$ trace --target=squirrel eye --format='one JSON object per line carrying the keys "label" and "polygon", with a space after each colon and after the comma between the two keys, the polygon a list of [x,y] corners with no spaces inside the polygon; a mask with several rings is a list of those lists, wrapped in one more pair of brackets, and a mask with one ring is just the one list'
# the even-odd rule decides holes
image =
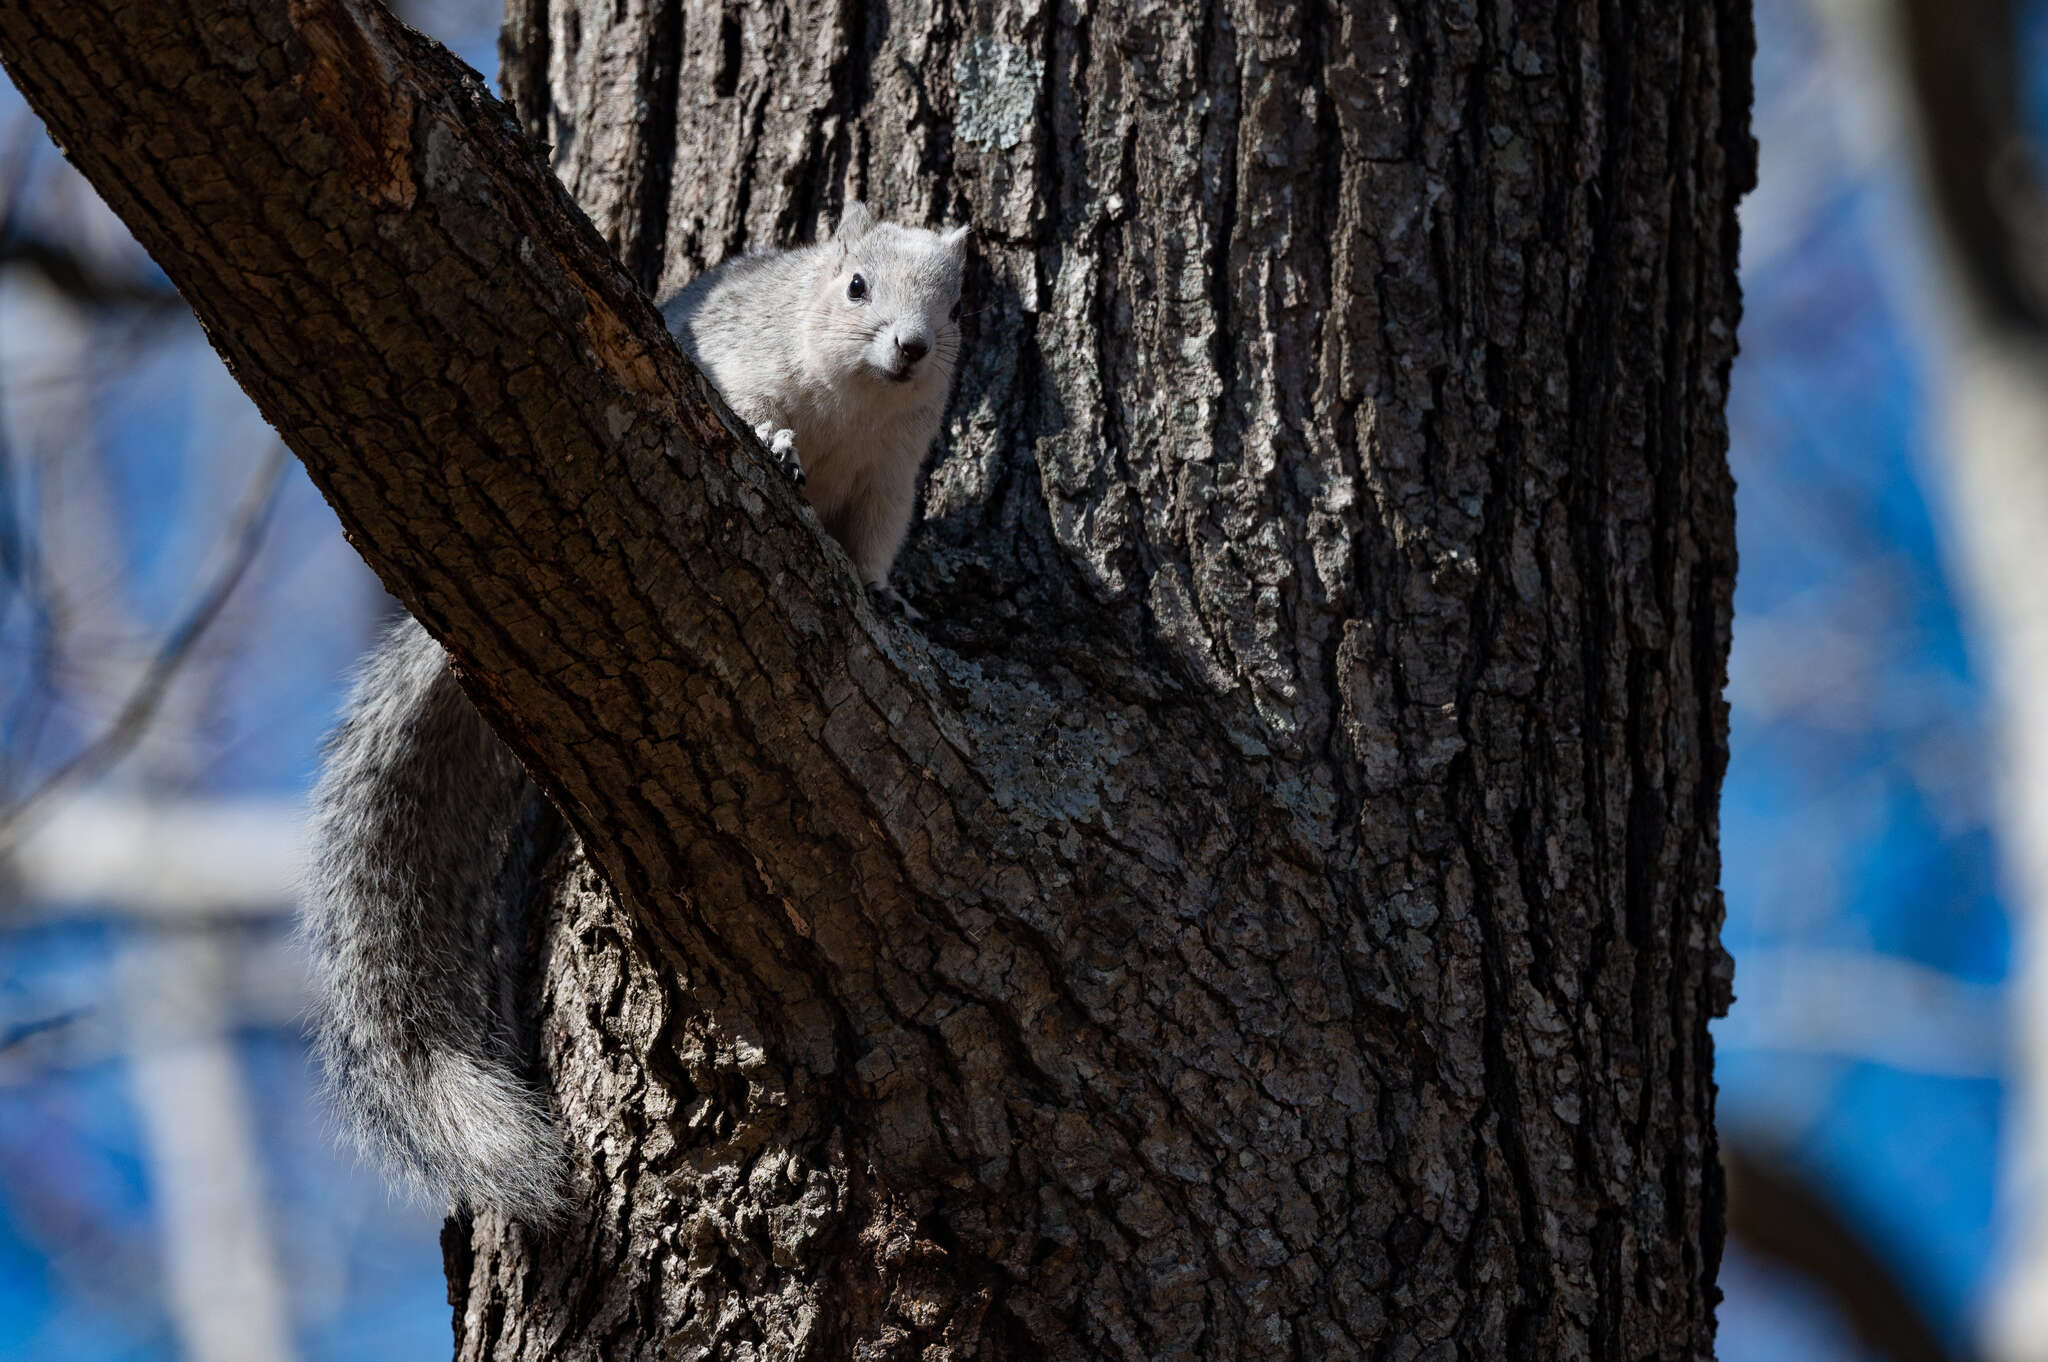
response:
{"label": "squirrel eye", "polygon": [[957,298],[951,308],[949,314],[951,320],[957,321],[961,314],[961,301]]}
{"label": "squirrel eye", "polygon": [[847,295],[850,300],[857,301],[863,300],[867,295],[868,289],[864,277],[857,273],[852,276],[847,289]]}

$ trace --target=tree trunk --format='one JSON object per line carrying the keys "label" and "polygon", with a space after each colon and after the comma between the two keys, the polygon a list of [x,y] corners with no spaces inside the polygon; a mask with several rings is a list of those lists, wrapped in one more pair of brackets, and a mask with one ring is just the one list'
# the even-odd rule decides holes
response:
{"label": "tree trunk", "polygon": [[1722,409],[1737,314],[1734,200],[1751,179],[1745,5],[1379,4],[1291,13],[1271,4],[906,11],[776,0],[736,9],[512,0],[505,89],[635,279],[672,285],[727,252],[808,237],[856,195],[908,221],[972,221],[980,244],[959,393],[900,580],[931,621],[920,632],[875,619],[845,565],[757,453],[724,434],[654,319],[460,71],[362,0],[221,0],[196,18],[153,0],[0,1],[0,52],[40,113],[171,273],[379,570],[450,649],[470,690],[577,829],[536,930],[539,1059],[575,1161],[579,1212],[557,1232],[484,1217],[445,1233],[461,1358],[1707,1358],[1721,1233],[1708,1019],[1727,1003],[1715,845],[1733,538]]}

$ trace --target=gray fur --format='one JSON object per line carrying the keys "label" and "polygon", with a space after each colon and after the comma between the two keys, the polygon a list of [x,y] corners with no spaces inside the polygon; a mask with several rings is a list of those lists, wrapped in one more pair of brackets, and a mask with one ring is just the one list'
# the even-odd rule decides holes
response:
{"label": "gray fur", "polygon": [[545,1217],[557,1207],[560,1149],[543,1102],[520,1076],[525,1068],[511,990],[519,948],[511,930],[531,855],[525,834],[538,793],[521,766],[462,695],[440,646],[412,619],[398,624],[364,663],[312,796],[313,862],[301,926],[313,960],[318,1049],[338,1111],[353,1141],[418,1192],[447,1192],[458,1202]]}
{"label": "gray fur", "polygon": [[[410,1187],[468,1205],[546,1221],[562,1208],[563,1148],[543,1098],[528,1080],[515,1000],[524,962],[518,912],[531,897],[541,820],[553,818],[523,769],[462,695],[439,646],[408,618],[364,662],[312,797],[313,860],[302,921],[316,987],[316,1046],[348,1134]],[[741,256],[705,274],[664,305],[666,322],[736,411],[783,462],[872,590],[896,603],[887,575],[909,527],[917,471],[937,432],[959,347],[957,313],[967,229],[942,234],[878,222],[855,203],[830,241],[790,252]],[[868,287],[862,301],[846,295],[856,272]]]}

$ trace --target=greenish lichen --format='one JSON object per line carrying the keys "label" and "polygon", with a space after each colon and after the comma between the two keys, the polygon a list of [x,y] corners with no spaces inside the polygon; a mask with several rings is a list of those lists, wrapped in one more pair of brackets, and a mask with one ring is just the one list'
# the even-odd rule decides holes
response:
{"label": "greenish lichen", "polygon": [[991,37],[979,37],[970,41],[953,69],[959,98],[955,131],[959,137],[984,148],[1005,150],[1015,147],[1032,124],[1044,71],[1042,60],[1027,48]]}

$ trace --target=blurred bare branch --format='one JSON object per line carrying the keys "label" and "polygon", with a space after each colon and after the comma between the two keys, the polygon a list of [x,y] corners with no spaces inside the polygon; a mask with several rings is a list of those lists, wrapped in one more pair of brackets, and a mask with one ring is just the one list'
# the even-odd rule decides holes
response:
{"label": "blurred bare branch", "polygon": [[165,637],[142,677],[105,732],[50,772],[34,790],[0,812],[0,853],[12,847],[53,798],[102,774],[141,736],[155,714],[171,682],[243,578],[258,549],[281,483],[288,455],[281,442],[273,445],[232,519],[224,538],[227,549],[225,562],[186,615]]}
{"label": "blurred bare branch", "polygon": [[196,1362],[290,1362],[296,1355],[256,1141],[252,1093],[231,1041],[235,1019],[227,1004],[238,953],[233,938],[216,930],[135,937],[122,950],[119,993],[129,1041],[126,1071],[143,1133],[143,1149],[160,1207],[156,1216],[166,1297],[184,1355]]}
{"label": "blurred bare branch", "polygon": [[259,922],[281,918],[289,913],[303,869],[302,808],[296,801],[273,797],[230,799],[90,792],[66,800],[22,839],[6,860],[3,890],[27,920],[50,921],[83,915],[101,919],[113,916],[140,923]]}
{"label": "blurred bare branch", "polygon": [[80,307],[114,307],[174,315],[188,311],[182,297],[159,275],[122,271],[71,243],[56,239],[32,224],[23,210],[35,153],[43,138],[37,121],[24,113],[16,119],[4,155],[0,155],[0,269],[15,268],[33,271],[58,294]]}
{"label": "blurred bare branch", "polygon": [[[28,643],[23,652],[23,672],[0,720],[0,752],[29,754],[37,747],[42,720],[48,710],[56,652],[56,630],[47,590],[37,516],[26,514],[29,491],[22,486],[22,469],[4,422],[0,422],[0,584],[8,592],[0,601],[0,623],[7,623],[17,603],[26,611]],[[9,791],[13,777],[11,760],[0,766],[0,795]]]}
{"label": "blurred bare branch", "polygon": [[1747,951],[1740,960],[1741,1003],[1717,1030],[1717,1043],[1748,1051],[1833,1056],[1914,1073],[1978,1079],[2000,1077],[2008,1058],[2008,1018],[1999,987],[1969,982],[1908,959],[1871,951],[1779,948]]}
{"label": "blurred bare branch", "polygon": [[2048,575],[2041,571],[2041,530],[2048,521],[2048,187],[2021,101],[2019,9],[2011,0],[1897,0],[1888,8],[1838,2],[1821,6],[1841,34],[1875,60],[1877,79],[1863,83],[1864,98],[1883,102],[1914,150],[1920,192],[1936,225],[1929,259],[1909,261],[1904,273],[1927,284],[1913,295],[1935,411],[1933,445],[1947,478],[1947,546],[1966,590],[1976,646],[1997,698],[2000,851],[2016,938],[2012,1001],[2014,1049],[2000,1178],[2008,1238],[2003,1276],[1984,1318],[1984,1350],[2005,1362],[2048,1362],[2048,687]]}
{"label": "blurred bare branch", "polygon": [[1748,1250],[1793,1270],[1823,1289],[1859,1337],[1874,1350],[1898,1362],[1966,1362],[1966,1355],[1947,1347],[1890,1264],[1870,1247],[1858,1229],[1792,1165],[1753,1150],[1724,1143],[1722,1161],[1727,1188],[1727,1229]]}
{"label": "blurred bare branch", "polygon": [[1922,142],[1924,190],[1955,250],[1955,265],[1968,281],[1973,298],[1991,320],[2048,334],[2048,216],[2039,154],[2023,123],[2015,9],[2010,0],[1899,0],[1900,50]]}
{"label": "blurred bare branch", "polygon": [[0,1030],[0,1052],[8,1051],[28,1040],[70,1024],[84,1014],[82,1009],[71,1009],[62,1012],[11,1025]]}
{"label": "blurred bare branch", "polygon": [[179,316],[187,309],[183,299],[168,283],[117,273],[81,252],[10,225],[0,228],[0,268],[12,267],[32,270],[57,292],[74,303],[87,306],[122,306]]}

